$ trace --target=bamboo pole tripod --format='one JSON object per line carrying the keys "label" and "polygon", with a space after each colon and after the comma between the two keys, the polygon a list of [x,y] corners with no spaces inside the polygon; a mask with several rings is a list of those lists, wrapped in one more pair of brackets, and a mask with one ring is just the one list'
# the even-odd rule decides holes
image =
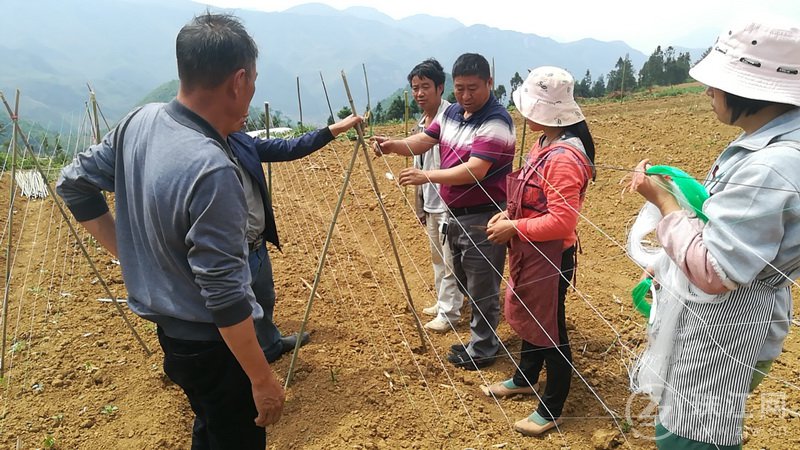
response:
{"label": "bamboo pole tripod", "polygon": [[[396,246],[392,229],[374,172],[369,153],[368,147],[364,139],[364,130],[360,123],[355,127],[357,138],[333,214],[319,259],[317,268],[306,308],[297,339],[285,382],[285,387],[289,386],[293,377],[296,362],[302,342],[302,336],[309,318],[315,296],[321,277],[330,244],[340,210],[349,185],[350,178],[360,149],[362,149],[367,165],[373,190],[377,198],[398,269],[403,285],[407,302],[407,308],[412,315],[420,339],[421,351],[426,352],[427,348],[421,322],[416,312],[405,275]],[[341,74],[348,99],[353,115],[357,113],[344,70]]]}
{"label": "bamboo pole tripod", "polygon": [[[133,326],[115,295],[114,296],[104,278],[92,260],[86,248],[58,198],[55,193],[29,142],[20,127],[17,120],[13,120],[14,130],[24,145],[24,151],[30,152],[32,162],[36,170],[40,175],[49,194],[53,199],[53,203],[57,208],[68,227],[78,246],[89,265],[93,273],[112,302],[126,325],[142,348],[147,357],[152,354],[144,341]],[[7,101],[3,93],[0,90],[0,99],[3,103],[9,116],[13,119],[17,117]],[[14,146],[14,153],[15,155],[20,151]],[[5,325],[6,317],[4,312],[3,319]],[[5,339],[5,332],[2,337]]]}

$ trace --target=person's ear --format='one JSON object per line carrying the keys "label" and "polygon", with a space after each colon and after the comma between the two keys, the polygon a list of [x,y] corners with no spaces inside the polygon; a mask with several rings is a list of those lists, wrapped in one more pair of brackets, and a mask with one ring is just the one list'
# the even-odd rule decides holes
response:
{"label": "person's ear", "polygon": [[243,68],[236,70],[231,77],[231,86],[232,92],[235,97],[242,95],[245,90],[247,86],[248,79],[248,75],[247,71]]}

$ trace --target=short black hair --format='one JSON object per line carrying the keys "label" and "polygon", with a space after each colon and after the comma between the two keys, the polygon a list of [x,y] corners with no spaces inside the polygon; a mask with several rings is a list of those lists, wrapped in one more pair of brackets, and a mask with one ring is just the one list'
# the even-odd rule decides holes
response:
{"label": "short black hair", "polygon": [[229,76],[240,69],[254,70],[258,52],[257,45],[237,18],[228,14],[213,14],[206,10],[204,14],[197,16],[179,31],[176,41],[176,53],[179,78],[183,86],[190,88],[198,87],[211,88],[218,86]]}
{"label": "short black hair", "polygon": [[735,123],[741,116],[749,116],[758,113],[760,110],[777,103],[768,101],[745,98],[725,91],[721,91],[725,93],[725,100],[728,107],[731,111],[731,116],[730,118],[731,124]]}
{"label": "short black hair", "polygon": [[465,53],[458,57],[453,66],[452,73],[453,78],[461,76],[470,76],[475,75],[485,81],[489,81],[490,77],[490,67],[486,58],[479,54],[473,53]]}
{"label": "short black hair", "polygon": [[445,84],[445,74],[442,65],[434,58],[429,58],[415,66],[408,75],[407,79],[410,85],[414,76],[421,78],[427,78],[433,81],[436,88]]}

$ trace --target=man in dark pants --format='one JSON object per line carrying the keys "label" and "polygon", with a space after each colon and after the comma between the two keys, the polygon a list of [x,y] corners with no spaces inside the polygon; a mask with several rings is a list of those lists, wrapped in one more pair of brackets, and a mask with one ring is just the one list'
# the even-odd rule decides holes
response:
{"label": "man in dark pants", "polygon": [[[192,438],[192,449],[265,449],[266,426],[277,422],[281,415],[285,394],[259,346],[252,320],[263,315],[250,287],[245,232],[248,215],[241,175],[226,138],[241,128],[255,90],[257,46],[239,21],[234,16],[205,13],[184,26],[177,35],[176,52],[180,85],[177,98],[168,104],[149,104],[131,113],[99,143],[78,155],[73,162],[62,170],[57,191],[81,225],[120,261],[131,311],[157,324],[158,336],[164,355],[164,372],[183,390],[195,414]],[[115,192],[115,217],[111,215],[101,191]]]}
{"label": "man in dark pants", "polygon": [[[248,210],[247,230],[246,235],[249,253],[248,260],[252,278],[252,289],[257,301],[265,312],[263,318],[255,321],[255,326],[261,348],[269,362],[274,362],[284,354],[294,349],[298,338],[297,334],[283,337],[273,321],[273,313],[276,299],[272,267],[265,242],[270,242],[280,250],[278,235],[271,201],[264,175],[262,162],[273,162],[290,161],[302,158],[323,147],[341,133],[346,131],[362,121],[361,117],[352,115],[339,122],[293,139],[268,139],[254,138],[243,132],[232,133],[228,138],[231,149],[238,160],[239,167],[248,175],[243,181]],[[301,345],[307,343],[310,337],[308,333],[304,333],[301,340]]]}
{"label": "man in dark pants", "polygon": [[466,345],[459,343],[453,345],[447,359],[452,365],[469,370],[476,370],[493,364],[500,344],[496,331],[500,315],[499,290],[505,259],[505,245],[494,244],[486,239],[485,227],[490,218],[506,206],[506,175],[510,173],[515,149],[515,138],[513,122],[508,112],[492,94],[492,81],[488,61],[479,54],[467,53],[460,56],[453,65],[454,92],[457,102],[449,106],[424,131],[401,140],[375,136],[375,152],[379,155],[391,153],[408,156],[423,154],[438,143],[441,157],[440,169],[424,170],[406,167],[397,178],[401,185],[419,185],[427,183],[441,184],[440,194],[449,212],[446,235],[452,252],[453,270],[461,290],[469,299],[472,309],[470,342]]}

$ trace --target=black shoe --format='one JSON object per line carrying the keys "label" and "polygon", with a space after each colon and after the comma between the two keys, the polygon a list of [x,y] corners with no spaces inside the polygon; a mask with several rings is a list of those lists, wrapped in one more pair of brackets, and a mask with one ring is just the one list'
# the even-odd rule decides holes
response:
{"label": "black shoe", "polygon": [[452,353],[447,357],[448,361],[456,367],[462,368],[466,370],[473,371],[492,365],[495,361],[495,356],[490,357],[476,358],[471,357],[468,353]]}
{"label": "black shoe", "polygon": [[450,347],[451,353],[456,354],[462,354],[460,353],[466,354],[467,352],[467,345],[459,344],[454,344]]}
{"label": "black shoe", "polygon": [[[273,358],[267,358],[270,363],[278,360],[285,354],[293,351],[296,345],[298,335],[296,333],[291,335],[282,337],[279,342],[280,348],[280,352]],[[310,338],[310,334],[308,332],[304,332],[301,341],[301,346],[305,345],[309,342]]]}

